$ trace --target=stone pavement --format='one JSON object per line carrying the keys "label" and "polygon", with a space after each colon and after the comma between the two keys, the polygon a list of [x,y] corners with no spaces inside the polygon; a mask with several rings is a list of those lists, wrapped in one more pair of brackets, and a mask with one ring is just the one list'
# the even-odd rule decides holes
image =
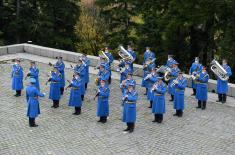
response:
{"label": "stone pavement", "polygon": [[[168,94],[166,97],[167,105],[166,103],[167,110],[162,124],[156,124],[151,122],[153,118],[150,109],[147,108],[149,104],[143,94],[144,90],[139,86],[136,87],[139,95],[137,114],[138,114],[135,132],[131,134],[121,132],[127,126],[121,120],[122,107],[120,101],[119,80],[113,80],[110,87],[111,91],[110,102],[110,116],[106,124],[97,123],[96,110],[96,102],[92,99],[95,93],[95,89],[94,81],[96,76],[91,74],[88,89],[82,109],[82,115],[78,116],[72,115],[74,109],[67,106],[69,95],[69,91],[66,92],[62,99],[60,108],[56,109],[50,109],[52,102],[48,99],[49,85],[45,87],[46,75],[51,69],[45,64],[52,60],[49,59],[25,54],[18,54],[20,55],[0,56],[0,85],[1,89],[0,96],[0,155],[12,155],[16,154],[27,155],[36,154],[34,155],[47,154],[56,155],[79,154],[83,155],[86,154],[90,155],[97,154],[128,154],[183,154],[187,155],[196,154],[219,154],[235,154],[235,111],[234,106],[235,102],[235,98],[229,98],[229,103],[224,105],[215,103],[216,95],[209,93],[209,102],[206,110],[204,111],[195,108],[196,104],[196,100],[190,96],[191,90],[187,89],[185,99],[186,107],[183,118],[177,118],[172,116],[174,112]],[[11,86],[10,72],[11,68],[10,61],[1,61],[14,58],[15,57],[21,57],[25,59],[22,63],[26,73],[29,63],[28,59],[36,60],[43,63],[38,63],[40,70],[40,80],[42,91],[47,93],[47,97],[40,99],[41,114],[36,121],[39,126],[38,128],[29,128],[26,113],[25,95],[19,98],[13,96],[14,92],[10,90]],[[66,68],[66,79],[72,78],[72,71]],[[113,77],[118,79],[118,74],[114,73]],[[91,73],[97,73],[92,68]],[[135,77],[139,83],[139,78]]]}

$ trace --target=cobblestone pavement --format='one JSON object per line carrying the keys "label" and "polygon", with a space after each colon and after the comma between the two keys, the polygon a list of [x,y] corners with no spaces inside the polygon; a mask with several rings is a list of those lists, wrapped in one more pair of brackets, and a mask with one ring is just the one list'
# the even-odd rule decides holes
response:
{"label": "cobblestone pavement", "polygon": [[[67,106],[69,91],[66,92],[61,101],[61,106],[57,109],[50,108],[52,103],[47,97],[40,99],[41,114],[36,121],[39,127],[35,128],[28,127],[28,120],[26,116],[26,111],[25,92],[19,99],[13,96],[14,92],[10,90],[11,86],[10,71],[11,69],[10,62],[5,61],[0,63],[0,85],[1,89],[0,96],[0,155],[10,155],[17,154],[28,155],[33,154],[37,155],[44,154],[62,155],[73,154],[89,154],[87,155],[99,154],[103,155],[108,154],[178,154],[183,154],[187,155],[196,154],[210,154],[215,155],[228,154],[235,155],[235,109],[221,104],[208,103],[207,109],[203,111],[195,108],[196,104],[194,97],[186,97],[186,109],[182,118],[173,117],[173,112],[172,103],[168,102],[169,97],[167,94],[167,110],[162,124],[156,124],[151,122],[153,117],[148,107],[148,103],[143,95],[144,90],[138,86],[137,87],[139,94],[136,129],[133,134],[123,133],[122,131],[126,126],[121,120],[121,114],[119,82],[116,80],[112,80],[110,103],[110,116],[106,124],[97,123],[96,110],[96,102],[92,99],[95,92],[94,75],[90,76],[90,81],[82,110],[82,115],[78,116],[72,115],[74,109]],[[48,94],[49,90],[49,85],[45,87],[46,75],[50,69],[47,64],[39,63],[40,73],[40,79],[42,91]],[[22,62],[25,72],[30,62],[26,60]],[[66,74],[67,79],[71,78],[72,72],[67,69]]]}

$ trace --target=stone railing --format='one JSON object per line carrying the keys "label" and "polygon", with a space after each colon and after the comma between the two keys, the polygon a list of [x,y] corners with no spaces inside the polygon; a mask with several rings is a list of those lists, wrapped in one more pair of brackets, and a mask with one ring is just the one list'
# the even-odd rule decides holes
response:
{"label": "stone railing", "polygon": [[[74,62],[74,63],[78,61],[78,57],[82,55],[79,53],[57,49],[44,47],[36,45],[30,44],[15,44],[17,45],[4,46],[0,47],[0,55],[12,54],[21,53],[27,53],[40,56],[52,58],[55,58],[59,56],[63,57],[63,58],[65,61]],[[95,67],[98,64],[99,58],[95,56],[88,55],[88,59],[89,58],[91,62],[91,66]],[[135,75],[140,76],[142,76],[142,65],[134,64]],[[208,89],[209,91],[213,91],[216,90],[216,81],[210,79],[208,85]],[[234,97],[235,97],[235,84],[233,84],[229,83],[229,88],[228,95]],[[191,87],[191,79],[189,75],[185,75],[185,76],[188,80],[188,86]],[[117,65],[119,61],[115,60],[112,66],[113,66]],[[113,71],[115,69],[112,67]]]}

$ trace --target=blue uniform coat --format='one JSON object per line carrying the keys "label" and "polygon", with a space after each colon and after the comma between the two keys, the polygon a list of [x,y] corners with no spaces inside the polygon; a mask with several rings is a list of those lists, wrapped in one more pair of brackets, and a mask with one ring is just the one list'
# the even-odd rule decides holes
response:
{"label": "blue uniform coat", "polygon": [[97,116],[100,117],[107,116],[105,117],[109,116],[109,97],[110,91],[107,85],[103,86],[105,87],[98,86],[100,87],[98,88],[100,92],[99,93],[98,97],[97,110]]}
{"label": "blue uniform coat", "polygon": [[152,76],[146,80],[146,84],[148,89],[147,95],[147,99],[151,101],[153,100],[153,92],[151,91],[152,87],[157,80],[158,76],[155,72],[155,74],[151,73]]}
{"label": "blue uniform coat", "polygon": [[133,71],[134,67],[133,66],[133,62],[136,60],[137,56],[135,52],[136,51],[130,50],[127,51],[132,55],[133,59],[133,60],[130,65],[131,70]]}
{"label": "blue uniform coat", "polygon": [[121,72],[120,77],[120,82],[121,84],[123,80],[126,80],[129,73],[132,73],[132,71],[130,67],[128,68],[123,68],[125,69]]}
{"label": "blue uniform coat", "polygon": [[123,95],[127,90],[128,88],[129,83],[130,84],[134,84],[134,89],[136,85],[136,81],[133,79],[126,79],[124,83],[122,84],[121,85],[121,90]]}
{"label": "blue uniform coat", "polygon": [[[227,94],[228,90],[228,81],[224,81],[220,79],[218,79],[217,82],[217,93],[220,94]],[[231,68],[227,65],[222,65],[222,67],[226,70],[227,74],[227,76],[231,76],[232,74]]]}
{"label": "blue uniform coat", "polygon": [[89,72],[90,60],[87,58],[86,58],[83,60],[85,64],[85,74],[84,81],[85,83],[89,83]]}
{"label": "blue uniform coat", "polygon": [[163,84],[159,84],[155,85],[155,89],[156,88],[153,92],[154,95],[153,100],[152,113],[157,114],[164,114],[166,110],[165,109],[165,94],[167,90],[167,87],[165,83],[161,83]]}
{"label": "blue uniform coat", "polygon": [[174,102],[174,109],[179,110],[184,110],[184,94],[185,88],[187,85],[187,80],[183,77],[180,81],[178,78],[179,83],[175,85],[175,89]]}
{"label": "blue uniform coat", "polygon": [[58,72],[52,72],[51,77],[50,88],[49,99],[54,100],[60,100],[61,94],[60,89],[61,85],[60,82],[61,84],[62,75]]}
{"label": "blue uniform coat", "polygon": [[128,96],[126,101],[124,101],[123,112],[123,122],[130,123],[134,123],[136,120],[136,104],[138,96],[138,94],[134,89],[132,92],[128,92],[128,90],[124,95],[124,96],[126,95]]}
{"label": "blue uniform coat", "polygon": [[31,118],[36,118],[40,113],[40,109],[39,104],[38,97],[44,97],[44,94],[40,93],[38,89],[35,86],[31,85],[27,87],[26,90],[26,98],[28,107],[27,112],[27,116]]}
{"label": "blue uniform coat", "polygon": [[154,63],[149,65],[148,64],[147,68],[144,68],[143,73],[143,77],[141,86],[147,88],[147,81],[143,79],[151,72],[151,71],[154,67],[155,69],[155,64]]}
{"label": "blue uniform coat", "polygon": [[168,90],[169,94],[174,95],[175,93],[175,88],[176,87],[172,86],[173,79],[174,80],[177,78],[178,74],[180,71],[180,69],[178,68],[172,68],[172,71],[170,75],[172,77],[169,82],[168,85]]}
{"label": "blue uniform coat", "polygon": [[60,85],[62,85],[59,87],[65,87],[65,72],[64,74],[65,65],[63,61],[61,62],[57,62],[55,66],[56,66],[61,74],[62,78],[61,79]]}
{"label": "blue uniform coat", "polygon": [[35,85],[38,89],[39,90],[40,90],[39,77],[39,69],[37,68],[30,67],[29,72],[29,76],[30,78],[34,78],[36,81]]}
{"label": "blue uniform coat", "polygon": [[12,68],[11,76],[12,80],[12,90],[22,90],[23,88],[23,75],[24,77],[23,73],[23,69],[20,65],[16,65],[14,64]]}
{"label": "blue uniform coat", "polygon": [[75,66],[74,71],[75,73],[79,73],[79,75],[81,79],[81,95],[85,95],[85,85],[86,71],[86,66],[83,64],[79,65],[80,66],[77,65]]}
{"label": "blue uniform coat", "polygon": [[206,73],[202,73],[202,71],[199,75],[196,92],[196,98],[201,101],[207,101],[208,95],[208,83],[207,85],[209,78],[209,76],[207,72]]}
{"label": "blue uniform coat", "polygon": [[[190,68],[189,73],[189,75],[193,75],[194,73],[194,75],[201,72],[202,70],[202,65],[200,63],[196,63],[194,62]],[[193,79],[192,81],[192,88],[195,89],[197,88],[197,85]]]}
{"label": "blue uniform coat", "polygon": [[76,79],[74,78],[71,83],[70,86],[71,88],[70,93],[70,97],[68,105],[71,106],[76,107],[80,107],[82,106],[81,93],[81,86],[82,80],[80,79]]}

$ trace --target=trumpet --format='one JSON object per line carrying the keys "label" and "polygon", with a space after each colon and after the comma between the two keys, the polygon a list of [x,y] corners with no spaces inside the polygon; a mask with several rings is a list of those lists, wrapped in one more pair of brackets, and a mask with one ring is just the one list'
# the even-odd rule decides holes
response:
{"label": "trumpet", "polygon": [[144,79],[144,81],[147,80],[152,77],[152,74],[151,73],[147,75]]}
{"label": "trumpet", "polygon": [[193,81],[195,81],[199,78],[199,74],[192,74],[191,77]]}
{"label": "trumpet", "polygon": [[98,89],[93,99],[95,100],[98,95],[99,97],[99,91]]}
{"label": "trumpet", "polygon": [[99,85],[99,81],[100,81],[98,77],[95,79],[95,85],[98,86]]}
{"label": "trumpet", "polygon": [[150,65],[154,63],[156,59],[156,58],[149,60],[145,63],[143,68],[145,69],[146,68]]}
{"label": "trumpet", "polygon": [[170,86],[171,87],[173,87],[179,83],[180,82],[176,79],[174,80],[173,80]]}

